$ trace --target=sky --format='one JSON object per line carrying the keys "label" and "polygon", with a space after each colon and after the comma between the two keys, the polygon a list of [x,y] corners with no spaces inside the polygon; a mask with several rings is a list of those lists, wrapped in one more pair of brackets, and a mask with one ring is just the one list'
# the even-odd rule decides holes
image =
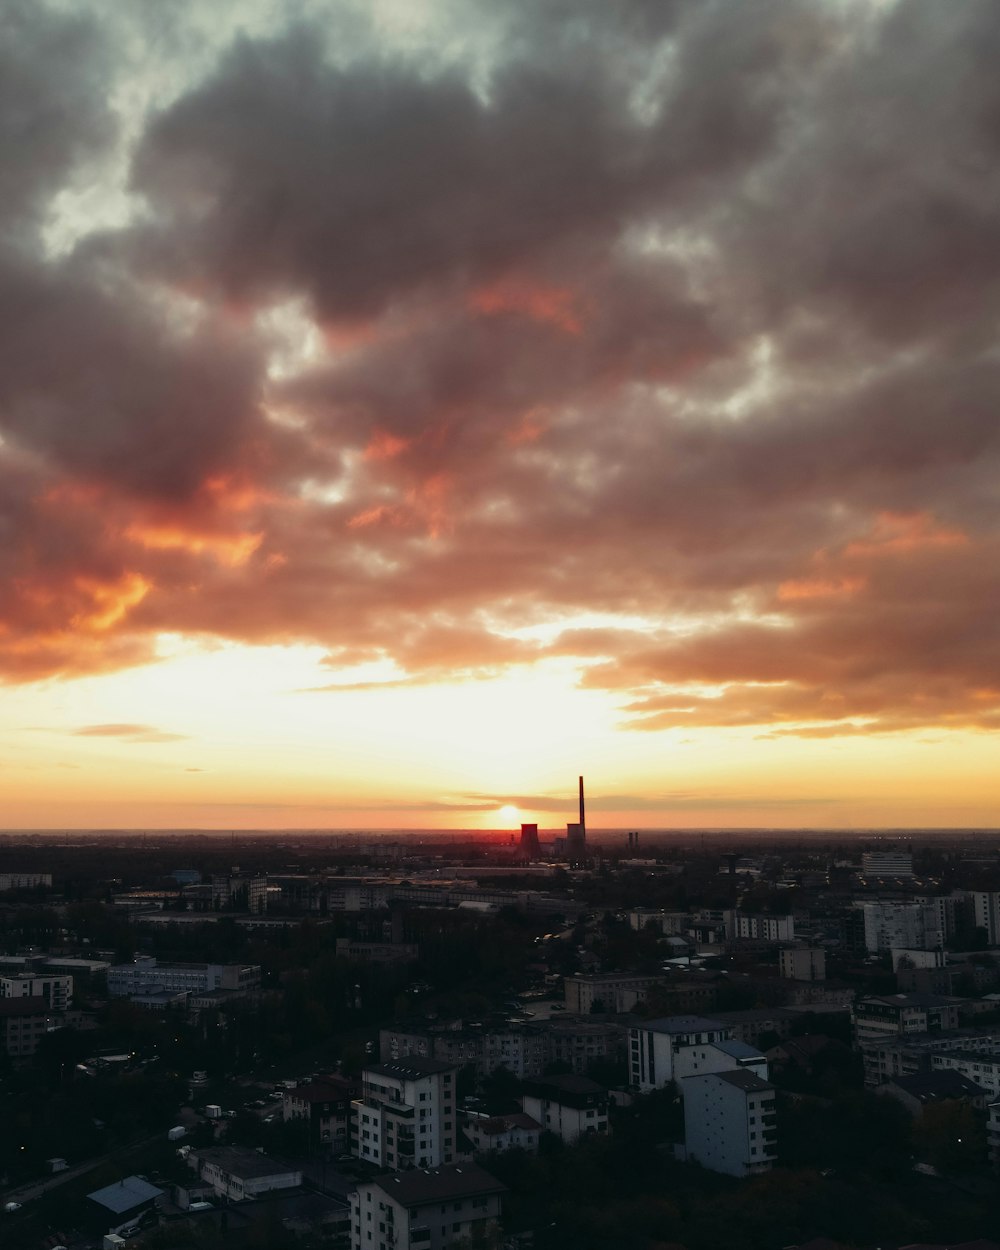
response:
{"label": "sky", "polygon": [[592,828],[1000,826],[1000,349],[1000,25],[994,0],[377,0],[212,0],[6,0],[0,55],[0,828],[503,828],[574,820],[577,775],[585,774]]}

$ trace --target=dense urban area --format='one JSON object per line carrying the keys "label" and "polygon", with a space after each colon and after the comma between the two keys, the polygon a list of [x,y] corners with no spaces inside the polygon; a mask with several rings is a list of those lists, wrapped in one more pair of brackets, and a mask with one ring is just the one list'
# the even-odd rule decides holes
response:
{"label": "dense urban area", "polygon": [[517,835],[426,837],[355,835],[0,835],[0,1242],[5,1250],[241,1250],[440,1250],[449,1247],[735,1250],[997,1246],[1000,1145],[1000,837],[996,835],[606,835],[584,841],[579,825],[551,841],[528,824]]}

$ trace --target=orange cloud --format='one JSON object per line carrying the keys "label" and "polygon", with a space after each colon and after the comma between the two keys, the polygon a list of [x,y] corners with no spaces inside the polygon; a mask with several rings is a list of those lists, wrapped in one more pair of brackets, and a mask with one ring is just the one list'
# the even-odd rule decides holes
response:
{"label": "orange cloud", "polygon": [[90,578],[81,577],[75,578],[73,584],[76,590],[90,600],[89,605],[74,615],[71,622],[75,629],[99,633],[109,630],[121,623],[131,609],[143,600],[151,588],[151,583],[137,573],[127,573],[115,583],[105,584]]}
{"label": "orange cloud", "polygon": [[852,542],[845,547],[843,555],[850,557],[903,553],[914,551],[962,546],[968,543],[968,536],[960,530],[938,526],[932,516],[926,512],[906,513],[880,512],[870,537]]}
{"label": "orange cloud", "polygon": [[167,526],[148,526],[132,525],[125,532],[125,537],[148,549],[159,550],[180,550],[196,555],[207,554],[219,564],[233,568],[243,566],[259,547],[263,539],[263,533],[242,534],[233,536],[193,534],[180,529]]}
{"label": "orange cloud", "polygon": [[365,448],[363,455],[366,460],[375,461],[392,459],[398,456],[411,445],[411,440],[400,437],[383,430],[377,430]]}
{"label": "orange cloud", "polygon": [[584,320],[576,293],[567,288],[522,283],[512,280],[503,280],[493,285],[481,288],[471,294],[469,301],[471,307],[483,315],[510,313],[522,315],[539,322],[552,325],[575,337],[582,333]]}
{"label": "orange cloud", "polygon": [[780,584],[778,588],[778,600],[789,601],[838,598],[847,598],[866,588],[867,580],[861,577],[845,577],[826,579],[817,577],[813,578],[791,579]]}

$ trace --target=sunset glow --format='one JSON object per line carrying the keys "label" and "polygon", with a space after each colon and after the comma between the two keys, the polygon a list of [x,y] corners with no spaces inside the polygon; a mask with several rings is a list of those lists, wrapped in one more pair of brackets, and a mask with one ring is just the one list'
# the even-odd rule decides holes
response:
{"label": "sunset glow", "polygon": [[586,773],[591,828],[995,826],[1000,822],[1000,472],[997,163],[996,13],[988,3],[582,4],[574,21],[555,6],[301,4],[294,19],[258,0],[138,6],[43,1],[16,7],[0,47],[0,108],[22,120],[0,136],[0,827],[31,828],[559,828],[574,818],[576,776]]}

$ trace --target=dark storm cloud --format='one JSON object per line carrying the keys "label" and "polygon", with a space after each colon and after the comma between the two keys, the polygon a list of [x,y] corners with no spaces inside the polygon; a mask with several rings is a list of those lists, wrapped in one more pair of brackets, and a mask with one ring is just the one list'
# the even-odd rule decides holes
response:
{"label": "dark storm cloud", "polygon": [[[487,675],[552,656],[577,660],[587,685],[614,691],[633,726],[758,725],[811,734],[933,725],[996,728],[1000,704],[997,549],[1000,80],[994,72],[1000,32],[990,0],[951,5],[912,0],[885,6],[715,0],[700,4],[514,5],[503,14],[488,62],[358,54],[306,26],[223,49],[216,67],[144,123],[129,175],[142,209],[128,225],[94,232],[60,260],[36,250],[48,201],[113,135],[100,86],[116,31],[16,8],[17,125],[0,136],[14,242],[0,250],[0,664],[11,679],[114,668],[150,657],[158,631],[327,646],[331,669],[389,657],[402,684]],[[325,349],[305,369],[267,370],[282,333],[254,318],[284,300],[314,317]],[[594,611],[623,624],[577,628]],[[63,78],[47,73],[56,48],[68,63]],[[511,630],[544,624],[549,642]]]}

